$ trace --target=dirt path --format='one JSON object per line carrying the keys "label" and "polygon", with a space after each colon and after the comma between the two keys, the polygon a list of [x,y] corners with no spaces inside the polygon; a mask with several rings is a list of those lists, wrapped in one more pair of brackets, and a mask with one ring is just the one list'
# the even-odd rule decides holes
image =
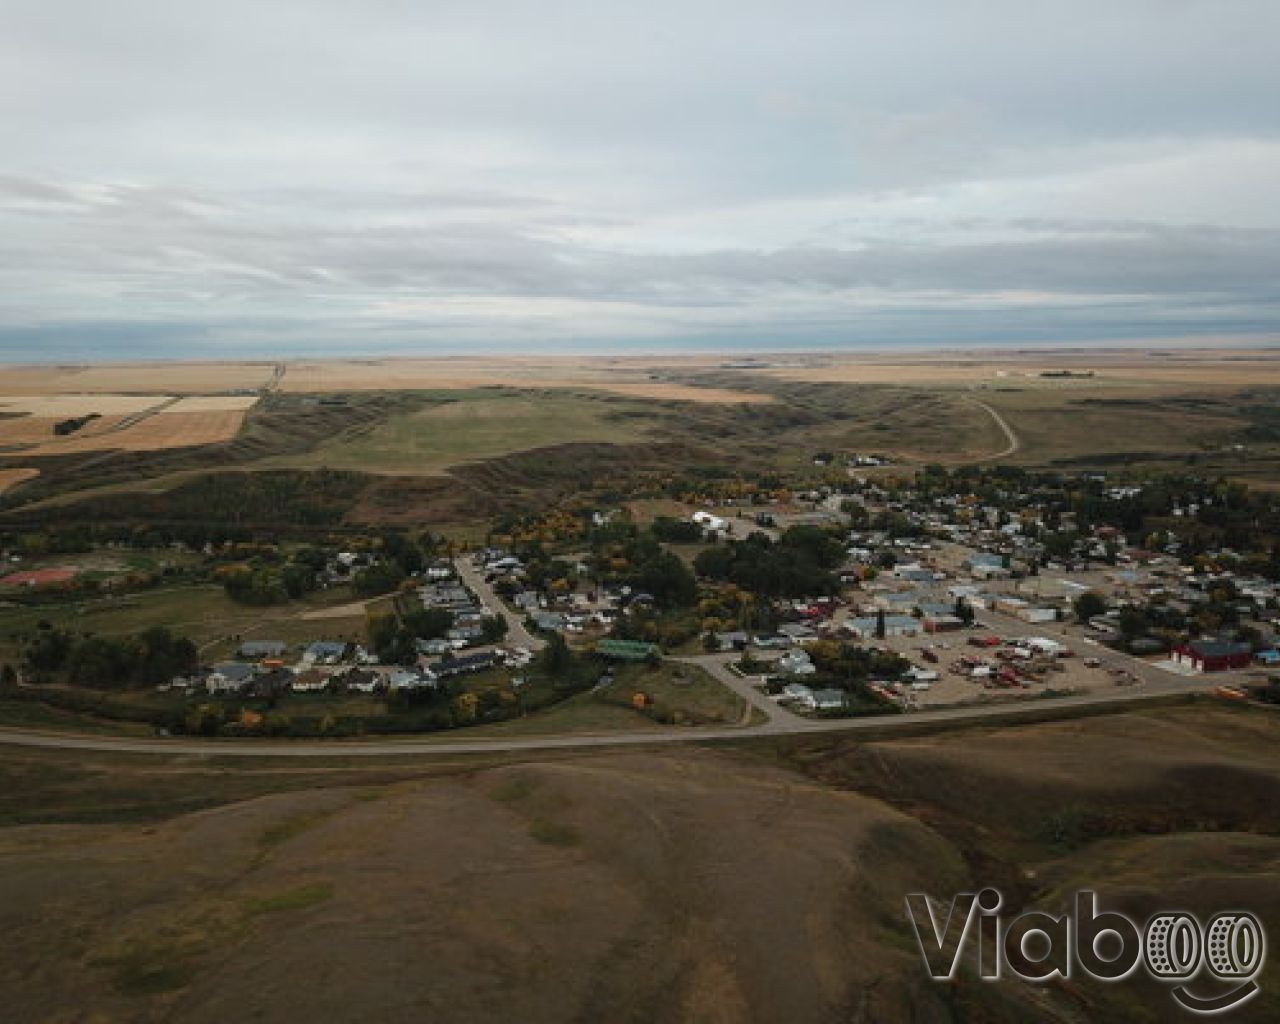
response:
{"label": "dirt path", "polygon": [[1021,446],[1020,440],[1011,427],[1001,414],[989,404],[973,398],[967,398],[970,403],[982,409],[990,415],[1004,434],[1008,443],[1004,449],[992,455],[986,456],[981,461],[992,461],[1008,457],[1018,452]]}

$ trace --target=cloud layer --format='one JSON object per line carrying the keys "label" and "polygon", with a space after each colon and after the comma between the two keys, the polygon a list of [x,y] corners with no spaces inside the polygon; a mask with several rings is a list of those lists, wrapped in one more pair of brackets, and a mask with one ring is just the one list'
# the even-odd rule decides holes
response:
{"label": "cloud layer", "polygon": [[14,359],[575,347],[705,348],[1081,341],[1143,337],[1280,335],[1280,62],[1273,60],[1280,10],[1271,0],[1084,0],[1052,12],[1015,0],[956,3],[448,3],[227,0],[214,6],[141,2],[41,4],[11,0],[0,14],[0,354]]}

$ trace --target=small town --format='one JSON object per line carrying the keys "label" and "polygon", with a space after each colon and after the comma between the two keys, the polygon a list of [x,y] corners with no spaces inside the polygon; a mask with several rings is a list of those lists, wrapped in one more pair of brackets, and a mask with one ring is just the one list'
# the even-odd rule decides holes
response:
{"label": "small town", "polygon": [[[120,659],[140,658],[152,699],[136,692],[96,703],[96,712],[152,722],[160,731],[234,735],[345,735],[383,731],[427,731],[525,717],[583,691],[666,723],[752,727],[751,714],[798,729],[815,720],[1118,692],[1178,692],[1211,680],[1223,700],[1275,699],[1280,627],[1277,549],[1250,550],[1258,498],[1240,487],[1186,479],[1119,484],[1098,473],[1073,479],[1001,469],[967,475],[927,468],[911,479],[889,474],[876,456],[846,456],[847,483],[779,493],[738,480],[732,496],[703,495],[695,502],[650,497],[605,507],[580,500],[533,517],[499,523],[475,548],[443,538],[367,537],[353,550],[240,541],[193,551],[181,540],[167,543],[247,607],[320,594],[372,595],[336,610],[358,615],[359,629],[329,632],[323,609],[291,622],[287,638],[262,628],[205,642],[199,652],[175,630],[151,638],[166,656],[49,626],[24,639],[21,660],[4,669],[7,691],[73,709],[86,704],[76,692],[107,689],[93,673],[144,680]],[[85,597],[73,568],[25,568],[36,560],[10,551],[7,591],[42,608]],[[684,713],[662,694],[673,672],[724,687],[722,708]],[[830,477],[832,454],[819,453],[813,464]],[[120,581],[109,578],[90,588],[109,595]],[[168,657],[180,670],[155,679]]]}

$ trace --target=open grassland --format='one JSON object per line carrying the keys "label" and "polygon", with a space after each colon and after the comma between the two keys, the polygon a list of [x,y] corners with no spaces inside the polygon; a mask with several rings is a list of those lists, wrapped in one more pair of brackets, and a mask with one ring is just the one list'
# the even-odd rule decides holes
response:
{"label": "open grassland", "polygon": [[[0,661],[14,661],[18,654],[18,636],[33,631],[42,621],[67,630],[113,636],[135,633],[160,624],[194,640],[207,661],[233,653],[239,638],[281,640],[295,645],[319,639],[363,639],[366,622],[364,611],[353,608],[351,591],[341,587],[311,595],[306,600],[268,607],[250,607],[233,602],[220,587],[209,585],[190,585],[162,588],[121,597],[95,597],[76,602],[26,606],[14,604],[0,607]],[[348,606],[345,613],[317,621],[304,617],[310,613],[337,606]]]}
{"label": "open grassland", "polygon": [[1104,393],[1096,390],[1086,394],[1072,389],[1025,388],[1011,384],[976,391],[973,396],[994,407],[1006,420],[1021,442],[1015,461],[1042,465],[1062,459],[1101,457],[1122,453],[1141,455],[1175,455],[1223,448],[1248,423],[1232,411],[1230,404],[1185,402],[1178,391],[1137,391],[1127,388]]}
{"label": "open grassland", "polygon": [[[551,392],[480,392],[464,393],[454,400],[391,417],[383,423],[351,431],[304,454],[283,459],[281,464],[406,474],[437,473],[453,465],[537,448],[582,441],[624,443],[642,439],[644,432],[617,415],[617,406],[604,399]],[[625,407],[643,418],[641,402]]]}
{"label": "open grassland", "polygon": [[[123,422],[104,419],[31,452],[15,444],[3,470],[40,469],[38,478],[12,476],[5,505],[27,504],[31,515],[90,496],[167,493],[227,470],[347,470],[375,476],[365,492],[353,498],[348,521],[445,524],[520,506],[644,465],[672,471],[812,472],[816,452],[883,454],[908,467],[932,461],[950,465],[999,459],[1030,466],[1184,466],[1274,486],[1280,479],[1280,435],[1273,417],[1280,357],[1276,351],[1064,351],[1049,353],[932,353],[910,357],[818,355],[747,359],[586,360],[540,359],[378,360],[284,364],[277,389],[261,397],[208,395],[154,399],[111,392],[118,399],[157,403]],[[744,401],[687,401],[680,388],[708,397],[727,387]],[[0,433],[30,429],[21,416],[0,419]],[[985,404],[1005,419],[1018,441],[1014,448]]]}
{"label": "open grassland", "polygon": [[[1139,920],[1173,906],[1207,917],[1220,909],[1246,907],[1269,925],[1280,913],[1280,822],[1275,805],[1280,714],[1217,707],[1133,712],[1070,722],[961,730],[911,739],[852,742],[833,736],[754,743],[747,748],[448,757],[357,764],[343,758],[304,764],[0,749],[0,926],[11,942],[0,964],[0,987],[14,1020],[60,1019],[90,1007],[103,1019],[203,1022],[237,1018],[250,991],[258,1021],[355,1021],[612,1019],[618,1007],[652,1021],[1140,1021],[1170,1020],[1169,989],[1135,977],[1124,984],[981,982],[968,966],[946,987],[927,980],[903,910],[903,894],[923,891],[941,898],[991,885],[1003,891],[1007,909],[1061,912],[1079,887]],[[1232,1019],[1261,1023],[1280,1013],[1280,968],[1272,958],[1259,980],[1263,992]]]}

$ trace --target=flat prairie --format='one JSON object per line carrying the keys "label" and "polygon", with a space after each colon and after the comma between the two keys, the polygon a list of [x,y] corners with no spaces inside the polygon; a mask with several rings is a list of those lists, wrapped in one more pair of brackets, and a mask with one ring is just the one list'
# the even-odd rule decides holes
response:
{"label": "flat prairie", "polygon": [[[646,364],[628,360],[556,357],[529,358],[509,357],[314,361],[288,364],[280,387],[287,392],[319,392],[377,390],[447,390],[495,387],[590,389],[643,398],[720,403],[767,402],[770,396],[721,387],[704,387],[662,378],[660,360]],[[671,365],[678,368],[701,368],[709,365],[703,360],[675,359]]]}
{"label": "flat prairie", "polygon": [[42,395],[65,393],[124,393],[142,395],[204,394],[220,390],[259,389],[266,386],[273,378],[275,363],[250,362],[141,362],[84,365],[40,366],[18,365],[0,366],[0,390],[7,394]]}
{"label": "flat prairie", "polygon": [[1017,385],[1085,389],[1096,387],[1172,385],[1217,388],[1280,386],[1280,349],[1124,349],[1078,349],[1049,352],[937,352],[906,356],[873,353],[853,355],[813,355],[791,360],[776,359],[747,372],[794,381],[839,383],[928,384],[947,386]]}

